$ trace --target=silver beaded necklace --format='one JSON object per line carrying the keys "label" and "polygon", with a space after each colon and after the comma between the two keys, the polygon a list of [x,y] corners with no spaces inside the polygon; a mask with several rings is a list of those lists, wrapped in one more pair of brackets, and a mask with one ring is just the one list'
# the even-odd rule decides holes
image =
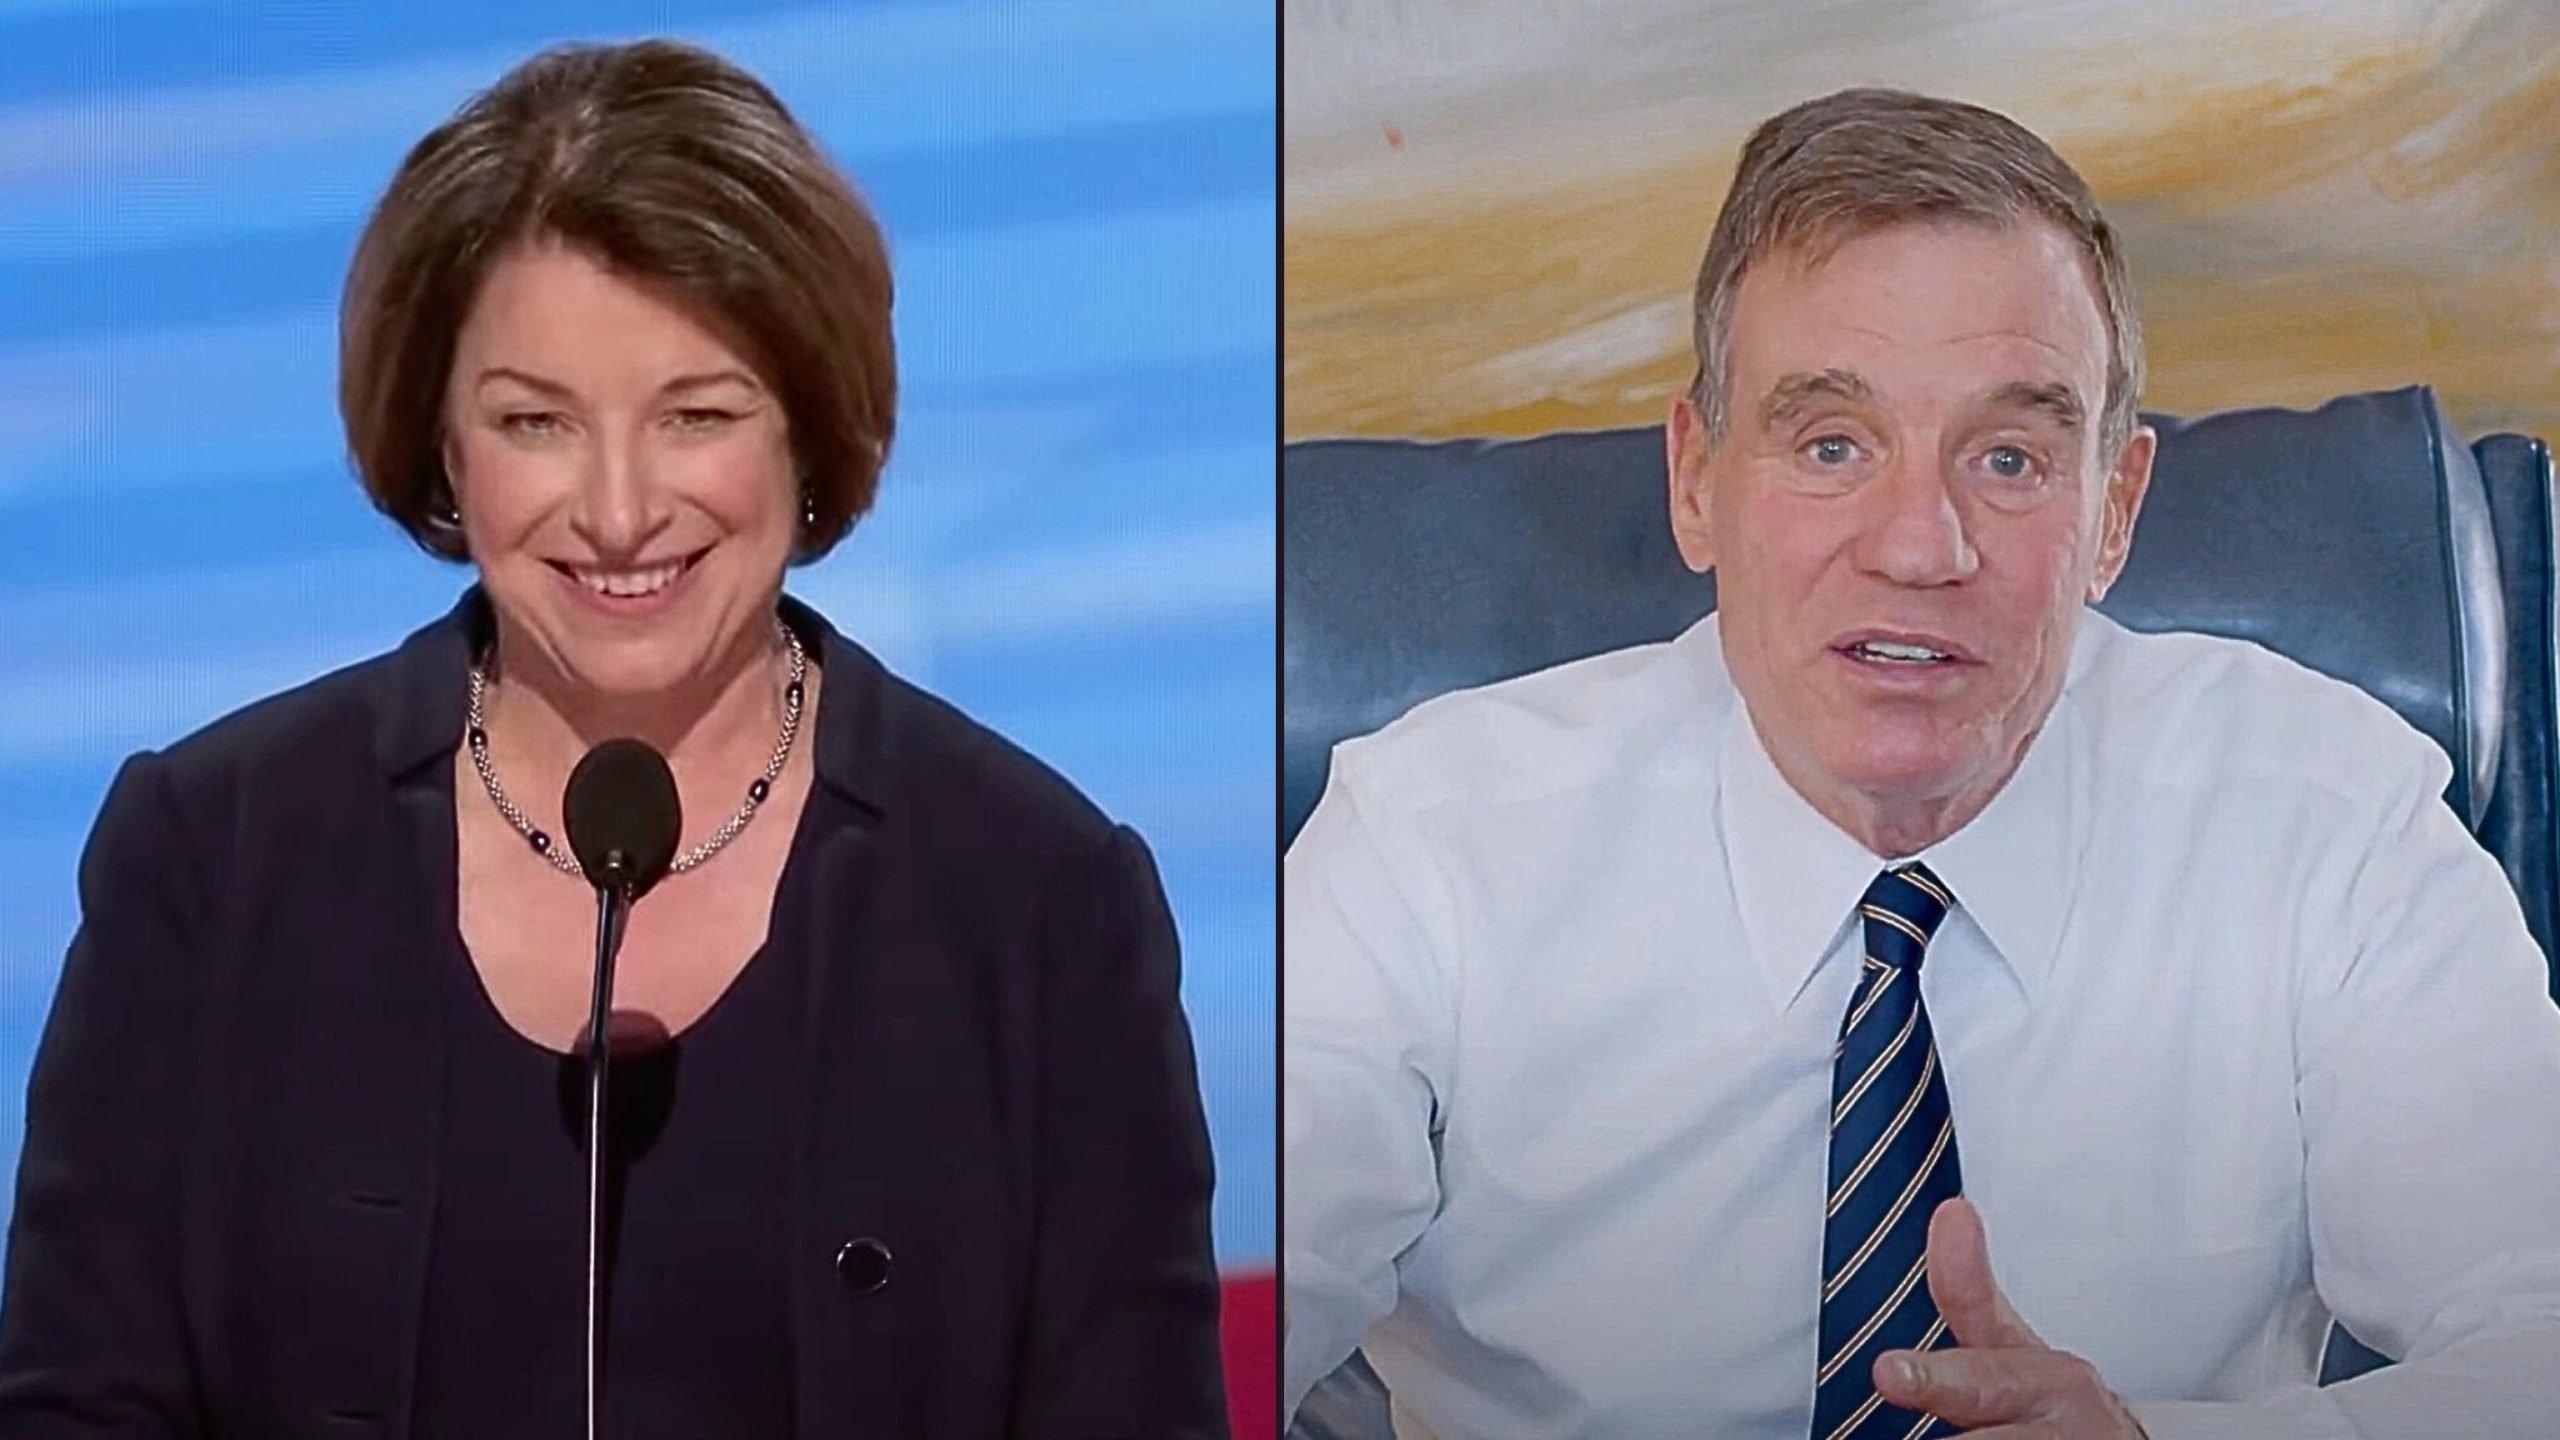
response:
{"label": "silver beaded necklace", "polygon": [[[777,622],[777,630],[788,651],[788,672],[784,695],[784,716],[777,742],[761,775],[749,784],[745,800],[711,836],[674,860],[669,873],[682,873],[705,863],[738,836],[767,798],[791,753],[802,716],[805,691],[806,655],[799,637],[788,625]],[[487,678],[485,662],[474,662],[469,671],[466,716],[466,740],[472,764],[494,806],[535,852],[567,876],[585,878],[577,857],[534,824],[502,788],[488,756],[488,738],[483,709]]]}

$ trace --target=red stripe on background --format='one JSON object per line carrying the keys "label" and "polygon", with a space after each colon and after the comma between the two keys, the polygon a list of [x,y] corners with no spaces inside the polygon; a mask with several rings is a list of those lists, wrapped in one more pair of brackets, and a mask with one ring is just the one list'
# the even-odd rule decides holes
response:
{"label": "red stripe on background", "polygon": [[1271,1272],[1230,1272],[1223,1278],[1222,1343],[1233,1440],[1277,1440],[1277,1398],[1276,1393],[1278,1304],[1275,1277]]}

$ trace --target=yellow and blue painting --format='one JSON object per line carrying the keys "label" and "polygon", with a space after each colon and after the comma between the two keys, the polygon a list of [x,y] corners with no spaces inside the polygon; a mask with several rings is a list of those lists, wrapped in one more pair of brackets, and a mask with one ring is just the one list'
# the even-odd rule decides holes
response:
{"label": "yellow and blue painting", "polygon": [[2560,4],[2532,0],[1481,0],[1284,0],[1284,428],[1285,437],[1523,435],[1654,422],[1689,376],[1688,289],[1741,142],[1756,122],[1795,102],[1853,84],[1893,85],[1988,104],[2045,135],[2087,178],[2125,240],[2150,343],[2148,407],[2186,414],[2243,405],[2306,405],[2349,391],[2431,383],[2465,434],[2508,428],[2560,439]]}

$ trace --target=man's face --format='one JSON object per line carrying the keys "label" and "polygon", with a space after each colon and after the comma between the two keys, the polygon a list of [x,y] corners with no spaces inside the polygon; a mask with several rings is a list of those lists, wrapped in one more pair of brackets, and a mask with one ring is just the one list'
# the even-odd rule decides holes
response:
{"label": "man's face", "polygon": [[1889,226],[1842,244],[1817,266],[1781,253],[1753,265],[1739,287],[1731,321],[1728,432],[1712,441],[1688,401],[1676,402],[1670,431],[1672,519],[1684,559],[1716,573],[1723,651],[1764,744],[1789,782],[1824,814],[1883,854],[1908,853],[1962,827],[2005,783],[2060,692],[2083,602],[2098,598],[2120,570],[2148,476],[2154,436],[2140,430],[2117,456],[2100,455],[2098,432],[2110,343],[2089,270],[2068,237],[2050,224],[1912,223]]}

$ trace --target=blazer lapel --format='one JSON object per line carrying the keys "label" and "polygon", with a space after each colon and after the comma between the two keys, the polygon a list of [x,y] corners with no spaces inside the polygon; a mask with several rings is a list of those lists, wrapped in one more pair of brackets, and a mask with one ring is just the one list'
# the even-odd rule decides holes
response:
{"label": "blazer lapel", "polygon": [[461,734],[464,674],[472,648],[487,633],[487,603],[475,586],[448,616],[413,635],[393,656],[376,699],[374,746],[384,785],[371,811],[388,822],[361,852],[381,857],[355,877],[374,921],[333,946],[325,973],[313,976],[315,1011],[329,1020],[306,1037],[314,1073],[341,1080],[314,1097],[310,1181],[297,1198],[313,1220],[310,1239],[324,1282],[313,1287],[311,1395],[322,1420],[378,1435],[408,1435],[437,1192],[446,1057],[445,1010],[436,978],[457,932],[456,848],[451,760]]}
{"label": "blazer lapel", "polygon": [[[309,1181],[294,1198],[309,1218],[308,1241],[314,1264],[308,1307],[311,1398],[319,1417],[390,1437],[408,1435],[435,1198],[444,1075],[444,1010],[434,978],[436,941],[452,933],[451,790],[413,783],[391,796],[403,842],[374,876],[378,923],[344,938],[312,1001],[328,1021],[304,1036],[312,1073],[335,1078],[305,1100],[312,1108]],[[444,856],[439,865],[432,834],[440,817]],[[440,906],[432,892],[438,881],[446,893]]]}
{"label": "blazer lapel", "polygon": [[[882,808],[877,762],[881,672],[875,660],[847,642],[817,613],[786,597],[782,613],[826,666],[814,741],[817,775],[802,829],[810,844],[805,874],[792,877],[792,938],[806,956],[796,1095],[791,1301],[796,1433],[803,1440],[894,1434],[893,1418],[863,1403],[866,1387],[848,1381],[847,1370],[866,1364],[857,1321],[866,1299],[862,1267],[872,1258],[853,1242],[879,1240],[864,1223],[884,1180],[865,1142],[862,1106],[847,1101],[860,1090],[862,1027],[853,1019],[863,1000],[863,970],[875,931],[866,921],[879,913],[877,847]],[[884,1272],[894,1246],[876,1257]]]}
{"label": "blazer lapel", "polygon": [[854,948],[876,869],[866,861],[871,837],[864,829],[837,824],[818,841],[799,922],[806,955],[803,1033],[800,1037],[797,1142],[791,1246],[796,1429],[803,1440],[835,1440],[873,1432],[862,1420],[858,1386],[847,1384],[846,1369],[862,1363],[849,1310],[867,1298],[846,1285],[839,1258],[859,1230],[865,1195],[877,1186],[864,1163],[856,1110],[841,1102],[853,1061],[841,1051],[850,1040],[841,1009],[856,997],[860,959]]}

